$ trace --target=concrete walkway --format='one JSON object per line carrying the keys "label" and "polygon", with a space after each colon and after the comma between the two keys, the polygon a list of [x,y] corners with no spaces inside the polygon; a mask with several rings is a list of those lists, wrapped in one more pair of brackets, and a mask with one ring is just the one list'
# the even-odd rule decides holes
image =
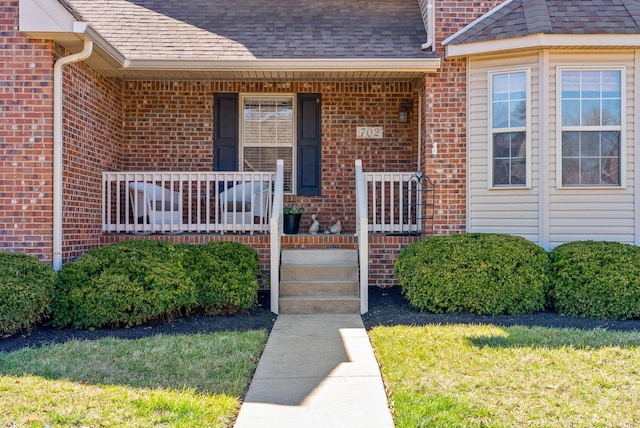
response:
{"label": "concrete walkway", "polygon": [[393,428],[393,422],[378,365],[360,315],[323,315],[279,315],[273,328],[235,425],[235,428],[285,427],[376,428]]}

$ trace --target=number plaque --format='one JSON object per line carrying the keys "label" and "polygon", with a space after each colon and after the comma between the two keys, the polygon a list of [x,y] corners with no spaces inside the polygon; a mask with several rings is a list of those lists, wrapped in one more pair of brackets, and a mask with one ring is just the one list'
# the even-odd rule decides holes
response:
{"label": "number plaque", "polygon": [[381,126],[376,127],[357,127],[357,133],[356,138],[361,139],[383,139],[383,127]]}

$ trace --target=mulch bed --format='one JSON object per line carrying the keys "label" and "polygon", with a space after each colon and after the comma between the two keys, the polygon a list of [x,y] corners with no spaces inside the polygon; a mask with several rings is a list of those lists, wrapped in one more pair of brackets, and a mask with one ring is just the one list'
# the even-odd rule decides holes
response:
{"label": "mulch bed", "polygon": [[[27,347],[38,347],[75,340],[93,340],[106,337],[112,337],[124,339],[136,339],[159,334],[188,334],[224,331],[243,331],[257,329],[271,330],[277,316],[270,312],[268,292],[259,292],[259,304],[248,313],[225,316],[205,316],[181,318],[167,323],[146,324],[130,328],[87,330],[59,329],[44,325],[35,326],[29,334],[19,334],[9,338],[0,339],[0,352],[10,352]],[[376,326],[451,324],[489,324],[501,326],[512,326],[516,325],[582,329],[591,330],[598,328],[612,330],[631,331],[635,330],[640,331],[640,320],[621,321],[613,320],[600,320],[563,316],[550,312],[540,312],[533,314],[513,316],[509,315],[485,316],[466,313],[437,314],[420,312],[412,308],[402,296],[399,287],[385,288],[370,287],[369,292],[369,312],[362,317],[367,330]]]}

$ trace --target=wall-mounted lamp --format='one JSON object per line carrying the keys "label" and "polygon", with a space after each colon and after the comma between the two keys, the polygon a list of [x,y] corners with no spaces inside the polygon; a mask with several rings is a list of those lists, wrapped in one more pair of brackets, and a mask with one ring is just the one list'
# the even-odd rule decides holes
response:
{"label": "wall-mounted lamp", "polygon": [[409,121],[409,117],[412,109],[413,108],[413,104],[412,100],[408,99],[405,99],[400,102],[398,113],[398,122],[401,123],[406,123]]}

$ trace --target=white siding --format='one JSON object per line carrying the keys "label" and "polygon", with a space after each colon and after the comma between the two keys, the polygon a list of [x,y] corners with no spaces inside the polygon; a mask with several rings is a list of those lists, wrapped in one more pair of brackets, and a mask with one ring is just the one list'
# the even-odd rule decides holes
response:
{"label": "white siding", "polygon": [[[469,113],[468,117],[469,133],[468,158],[468,232],[486,232],[507,233],[522,236],[538,243],[539,231],[539,200],[538,196],[539,180],[538,151],[535,142],[538,138],[537,129],[539,103],[537,98],[538,86],[538,54],[530,54],[525,56],[504,56],[478,60],[470,60],[469,73]],[[504,71],[530,68],[532,86],[529,92],[531,99],[531,132],[533,150],[529,154],[532,163],[531,188],[491,189],[488,180],[489,163],[488,102],[488,71]]]}
{"label": "white siding", "polygon": [[[636,211],[640,204],[636,199],[636,184],[634,115],[636,63],[640,64],[633,51],[555,51],[551,50],[525,54],[476,58],[469,59],[468,136],[468,232],[496,232],[520,235],[550,249],[562,243],[579,240],[607,240],[631,243],[636,242],[636,227],[640,217]],[[626,77],[623,143],[626,149],[624,165],[624,184],[622,188],[562,188],[557,181],[557,159],[556,76],[558,66],[624,67]],[[488,71],[529,68],[531,72],[531,160],[532,164],[531,187],[527,189],[491,189],[488,182],[489,177],[488,94]],[[547,83],[541,87],[540,72]],[[544,97],[542,104],[539,97]]]}
{"label": "white siding", "polygon": [[[634,169],[634,122],[633,117],[634,107],[634,53],[629,51],[615,51],[611,52],[582,52],[578,53],[564,52],[550,52],[550,99],[548,148],[549,154],[549,243],[551,248],[565,242],[588,239],[617,241],[631,243],[635,242],[635,227],[636,219],[634,194],[635,190]],[[626,162],[622,162],[626,170],[625,188],[602,188],[580,189],[560,188],[556,166],[558,161],[556,107],[557,66],[624,66],[626,75],[626,111],[623,109],[623,135],[625,139],[621,144],[626,145]]]}

